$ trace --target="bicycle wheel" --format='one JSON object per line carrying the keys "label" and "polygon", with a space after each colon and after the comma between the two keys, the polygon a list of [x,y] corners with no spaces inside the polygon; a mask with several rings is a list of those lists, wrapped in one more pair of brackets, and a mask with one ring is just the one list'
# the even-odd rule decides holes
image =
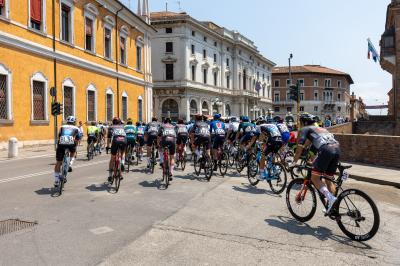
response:
{"label": "bicycle wheel", "polygon": [[119,161],[118,165],[117,163],[117,168],[116,170],[114,180],[115,178],[115,189],[116,193],[119,191],[121,179],[122,172],[121,171],[121,161]]}
{"label": "bicycle wheel", "polygon": [[380,217],[378,209],[373,200],[365,193],[356,189],[349,189],[342,192],[339,196],[335,205],[339,219],[336,219],[338,225],[344,234],[353,240],[358,241],[366,241],[375,236],[379,228],[380,222]]}
{"label": "bicycle wheel", "polygon": [[221,157],[218,163],[219,165],[219,170],[221,175],[224,176],[227,172],[227,171],[229,164],[229,156],[227,152],[223,152],[221,155]]}
{"label": "bicycle wheel", "polygon": [[155,163],[155,158],[154,147],[152,147],[152,150],[150,162],[150,170],[152,174],[154,173]]}
{"label": "bicycle wheel", "polygon": [[243,155],[244,153],[240,151],[241,152],[238,152],[235,159],[236,165],[235,164],[236,168],[237,172],[239,173],[239,175],[244,168]]}
{"label": "bicycle wheel", "polygon": [[272,169],[270,171],[272,176],[270,180],[268,180],[269,185],[274,194],[279,194],[283,192],[285,190],[287,181],[287,174],[285,168],[282,163],[277,163],[272,165]]}
{"label": "bicycle wheel", "polygon": [[186,155],[184,151],[182,154],[182,156],[180,160],[181,167],[182,171],[184,171],[186,166]]}
{"label": "bicycle wheel", "polygon": [[316,195],[314,189],[311,185],[309,181],[307,181],[302,178],[297,178],[292,180],[289,184],[287,188],[286,195],[286,201],[288,209],[292,216],[297,220],[301,222],[305,222],[310,220],[314,215],[316,211],[317,203]]}
{"label": "bicycle wheel", "polygon": [[252,153],[249,158],[248,166],[247,170],[248,169],[247,173],[249,182],[251,185],[256,186],[259,182],[259,181],[256,177],[259,170],[259,166],[256,157],[256,155]]}
{"label": "bicycle wheel", "polygon": [[165,188],[168,188],[169,184],[170,168],[170,161],[168,160],[169,161],[164,161],[164,174]]}
{"label": "bicycle wheel", "polygon": [[204,159],[204,167],[205,177],[207,181],[210,181],[211,178],[213,173],[213,163],[211,158],[207,155],[206,156]]}
{"label": "bicycle wheel", "polygon": [[235,163],[235,156],[234,147],[231,147],[228,152],[228,158],[229,166],[232,167]]}
{"label": "bicycle wheel", "polygon": [[199,176],[201,171],[201,165],[203,158],[198,158],[196,154],[194,154],[193,157],[194,165],[194,169],[196,176]]}

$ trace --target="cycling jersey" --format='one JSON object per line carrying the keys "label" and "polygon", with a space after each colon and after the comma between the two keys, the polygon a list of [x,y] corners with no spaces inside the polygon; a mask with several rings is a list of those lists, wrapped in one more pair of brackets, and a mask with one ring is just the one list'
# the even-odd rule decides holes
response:
{"label": "cycling jersey", "polygon": [[136,129],[136,133],[138,137],[143,137],[145,133],[145,127],[143,126],[138,126]]}
{"label": "cycling jersey", "polygon": [[255,125],[253,123],[247,122],[242,122],[244,123],[240,123],[238,130],[240,132],[244,134],[248,134],[255,133],[256,129]]}
{"label": "cycling jersey", "polygon": [[87,132],[88,136],[92,136],[92,137],[100,135],[99,134],[99,129],[95,126],[90,126],[87,128]]}
{"label": "cycling jersey", "polygon": [[58,144],[61,145],[76,145],[76,143],[75,141],[79,134],[79,130],[78,127],[71,125],[64,125],[60,128]]}
{"label": "cycling jersey", "polygon": [[150,122],[147,126],[145,132],[150,135],[157,135],[159,131],[160,127],[160,123],[156,122]]}
{"label": "cycling jersey", "polygon": [[225,123],[222,122],[218,120],[213,120],[210,125],[211,135],[216,136],[216,135],[221,136],[225,136]]}
{"label": "cycling jersey", "polygon": [[136,130],[135,126],[131,125],[126,125],[124,128],[126,135],[128,141],[132,141],[134,142],[136,138]]}
{"label": "cycling jersey", "polygon": [[112,138],[114,141],[114,139],[119,140],[125,140],[126,138],[126,134],[123,125],[113,125],[108,128],[108,138]]}
{"label": "cycling jersey", "polygon": [[300,135],[298,142],[300,144],[304,145],[307,139],[311,141],[313,146],[318,150],[323,146],[327,144],[338,144],[338,143],[334,138],[333,134],[332,134],[327,130],[324,128],[313,126],[306,126],[301,130]]}
{"label": "cycling jersey", "polygon": [[100,124],[99,123],[96,127],[98,128],[100,135],[104,135],[105,131],[105,129],[104,125]]}
{"label": "cycling jersey", "polygon": [[280,132],[282,137],[282,141],[285,143],[289,143],[288,142],[290,138],[290,132],[287,126],[285,125],[287,124],[282,123],[278,123],[277,126]]}
{"label": "cycling jersey", "polygon": [[177,124],[175,128],[177,135],[180,136],[182,135],[187,136],[188,134],[188,130],[186,125],[182,124]]}
{"label": "cycling jersey", "polygon": [[196,137],[201,136],[205,137],[209,137],[210,135],[210,126],[205,122],[198,122],[192,127],[191,131],[194,132],[195,136]]}
{"label": "cycling jersey", "polygon": [[158,134],[161,138],[161,145],[163,148],[168,147],[169,152],[172,157],[175,153],[176,145],[176,139],[177,135],[176,133],[175,126],[171,124],[167,123],[168,124],[162,124],[160,127]]}
{"label": "cycling jersey", "polygon": [[232,122],[228,124],[228,130],[229,130],[235,133],[239,131],[239,127],[240,123],[238,122]]}

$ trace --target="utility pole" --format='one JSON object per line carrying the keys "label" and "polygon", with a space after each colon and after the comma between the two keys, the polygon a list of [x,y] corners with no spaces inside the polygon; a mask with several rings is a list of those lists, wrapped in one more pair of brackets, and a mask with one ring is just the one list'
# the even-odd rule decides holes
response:
{"label": "utility pole", "polygon": [[291,65],[291,59],[293,58],[293,54],[291,52],[288,60],[289,62],[289,78],[290,82],[289,86],[293,85],[292,84],[292,80]]}

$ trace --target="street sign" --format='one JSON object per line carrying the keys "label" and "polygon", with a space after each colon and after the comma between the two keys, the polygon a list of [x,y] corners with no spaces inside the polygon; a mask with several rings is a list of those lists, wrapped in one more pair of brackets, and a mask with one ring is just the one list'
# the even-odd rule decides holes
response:
{"label": "street sign", "polygon": [[51,87],[50,90],[50,95],[53,97],[57,96],[56,95],[56,88],[55,87]]}

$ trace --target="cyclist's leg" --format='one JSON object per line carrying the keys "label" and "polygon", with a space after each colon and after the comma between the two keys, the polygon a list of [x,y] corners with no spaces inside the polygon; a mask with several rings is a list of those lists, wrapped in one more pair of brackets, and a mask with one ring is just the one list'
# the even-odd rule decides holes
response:
{"label": "cyclist's leg", "polygon": [[72,172],[72,166],[75,160],[75,156],[77,147],[76,145],[71,145],[69,146],[70,154],[69,169],[69,170],[67,171]]}
{"label": "cyclist's leg", "polygon": [[65,147],[62,145],[57,145],[56,156],[56,164],[54,168],[54,181],[55,181],[54,185],[57,186],[58,186],[59,182],[60,174],[61,176],[60,169],[62,164],[65,151]]}
{"label": "cyclist's leg", "polygon": [[170,157],[170,163],[169,168],[170,166],[170,173],[172,177],[174,175],[175,159],[175,154],[176,146],[174,141],[170,141],[168,142],[168,146]]}
{"label": "cyclist's leg", "polygon": [[113,138],[111,146],[111,155],[109,163],[109,172],[108,181],[111,182],[112,180],[113,173],[114,169],[114,164],[115,160],[118,150],[118,146],[115,140]]}

